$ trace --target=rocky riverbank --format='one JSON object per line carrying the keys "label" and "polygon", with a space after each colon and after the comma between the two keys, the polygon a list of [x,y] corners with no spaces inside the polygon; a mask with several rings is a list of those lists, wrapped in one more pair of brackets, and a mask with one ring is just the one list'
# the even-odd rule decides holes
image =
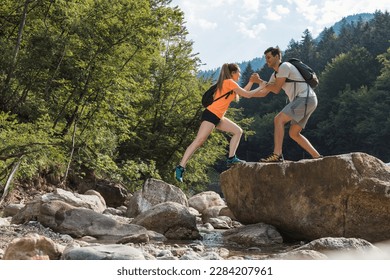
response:
{"label": "rocky riverbank", "polygon": [[4,221],[9,219],[0,218],[0,259],[6,259],[23,260],[27,259],[98,260],[118,260],[133,259],[156,260],[227,260],[231,259],[244,260],[286,259],[295,260],[303,260],[352,259],[371,260],[390,259],[390,243],[383,243],[374,245],[364,240],[351,238],[324,238],[308,243],[283,244],[272,246],[247,247],[236,244],[223,243],[221,239],[222,231],[206,232],[204,240],[189,241],[185,242],[181,241],[150,242],[117,244],[106,240],[98,240],[87,236],[80,239],[75,239],[66,234],[55,233],[49,228],[43,226],[39,223],[33,221],[23,225],[5,225]]}
{"label": "rocky riverbank", "polygon": [[[218,193],[211,191],[204,192],[188,197],[177,187],[156,179],[148,179],[141,190],[129,195],[124,188],[117,185],[98,183],[92,188],[82,185],[75,191],[42,184],[40,188],[14,188],[0,211],[0,259],[99,260],[124,260],[128,259],[147,260],[173,260],[286,259],[390,259],[390,245],[385,241],[373,243],[361,238],[337,236],[324,236],[310,240],[288,239],[290,235],[274,226],[283,220],[269,219],[269,223],[257,222],[243,224],[239,222],[225,201]],[[230,170],[229,176],[240,168],[266,170],[263,166],[247,165]],[[282,168],[286,174],[292,169],[296,171],[298,167],[287,163],[273,168]],[[242,198],[246,191],[244,186],[237,193],[237,198]],[[278,212],[273,218],[295,214]],[[246,211],[250,211],[251,200],[247,199]],[[300,190],[300,197],[305,197],[303,184]],[[334,166],[331,159],[324,162],[330,166]],[[365,182],[366,192],[369,180],[355,180]],[[266,210],[267,200],[261,206]],[[236,213],[245,214],[241,208]],[[266,219],[268,213],[264,212],[262,217]],[[368,173],[359,171],[359,175]],[[379,180],[372,180],[378,185]],[[286,192],[288,185],[284,184]],[[381,195],[376,188],[376,194]],[[352,163],[360,162],[355,159]]]}

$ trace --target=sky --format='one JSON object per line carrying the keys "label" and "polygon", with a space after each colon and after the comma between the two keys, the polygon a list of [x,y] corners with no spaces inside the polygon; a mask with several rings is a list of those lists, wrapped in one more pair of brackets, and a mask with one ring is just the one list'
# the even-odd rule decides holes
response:
{"label": "sky", "polygon": [[185,14],[185,25],[189,33],[187,39],[193,41],[193,52],[197,53],[202,62],[201,70],[208,70],[218,68],[224,63],[228,63],[248,61],[258,57],[262,57],[264,50],[271,46],[279,46],[283,52],[292,40],[300,41],[305,30],[309,29],[314,39],[326,27],[330,27],[335,23],[347,16],[362,13],[373,13],[378,10],[383,12],[390,11],[390,0],[385,0],[172,0],[171,6],[178,6]]}

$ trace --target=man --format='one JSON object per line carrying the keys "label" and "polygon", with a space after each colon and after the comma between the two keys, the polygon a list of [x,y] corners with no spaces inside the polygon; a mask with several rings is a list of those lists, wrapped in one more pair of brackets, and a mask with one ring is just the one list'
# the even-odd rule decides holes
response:
{"label": "man", "polygon": [[[283,89],[288,97],[290,103],[284,107],[282,111],[275,116],[274,121],[274,150],[272,154],[267,157],[260,160],[262,162],[280,162],[284,160],[282,150],[284,134],[284,128],[287,123],[290,122],[289,136],[314,158],[318,158],[322,157],[309,141],[301,133],[311,115],[317,107],[317,98],[314,91],[304,80],[302,76],[296,68],[291,63],[287,62],[281,63],[282,58],[280,48],[269,47],[264,53],[266,58],[267,65],[275,70],[269,81],[262,90],[254,94],[253,97],[264,97],[270,92],[277,94]],[[251,77],[251,81],[264,85],[265,81],[261,80],[257,73]],[[298,81],[300,82],[289,82],[290,80]]]}

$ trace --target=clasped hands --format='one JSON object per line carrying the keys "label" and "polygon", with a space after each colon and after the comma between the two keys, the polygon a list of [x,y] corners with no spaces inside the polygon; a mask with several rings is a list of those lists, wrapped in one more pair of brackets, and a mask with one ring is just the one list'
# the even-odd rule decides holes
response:
{"label": "clasped hands", "polygon": [[253,73],[250,78],[249,80],[250,82],[260,84],[264,82],[260,77],[258,73]]}

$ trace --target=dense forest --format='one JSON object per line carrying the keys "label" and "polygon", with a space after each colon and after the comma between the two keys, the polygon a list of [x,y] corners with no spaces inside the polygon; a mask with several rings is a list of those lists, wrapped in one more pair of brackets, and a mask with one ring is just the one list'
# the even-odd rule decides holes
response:
{"label": "dense forest", "polygon": [[[73,178],[95,177],[120,182],[132,190],[138,189],[146,178],[154,177],[174,184],[173,170],[187,147],[195,137],[203,108],[200,101],[202,94],[211,82],[198,76],[201,61],[192,49],[192,42],[187,39],[183,12],[177,7],[172,7],[168,0],[3,0],[0,5],[0,194],[11,180],[31,181],[38,176],[56,178],[59,184],[71,184]],[[390,20],[388,12],[377,11],[371,21],[344,25],[338,35],[331,29],[324,30],[321,40],[316,42],[308,31],[304,31],[301,41],[292,41],[284,53],[284,59],[299,57],[314,68],[320,77],[318,93],[319,105],[304,133],[323,155],[328,155],[358,151],[369,153],[385,161],[390,161],[390,147],[387,142],[390,138]],[[243,99],[227,113],[246,131],[237,154],[248,161],[255,161],[272,150],[273,134],[273,117],[285,104],[285,97],[281,94],[255,99]],[[186,190],[197,191],[216,179],[225,159],[229,135],[215,132],[187,165],[186,182],[180,186]],[[286,158],[296,160],[305,157],[301,149],[286,137],[284,148]],[[254,71],[249,63],[243,72],[242,84]],[[266,66],[257,71],[266,80],[272,73]]]}

